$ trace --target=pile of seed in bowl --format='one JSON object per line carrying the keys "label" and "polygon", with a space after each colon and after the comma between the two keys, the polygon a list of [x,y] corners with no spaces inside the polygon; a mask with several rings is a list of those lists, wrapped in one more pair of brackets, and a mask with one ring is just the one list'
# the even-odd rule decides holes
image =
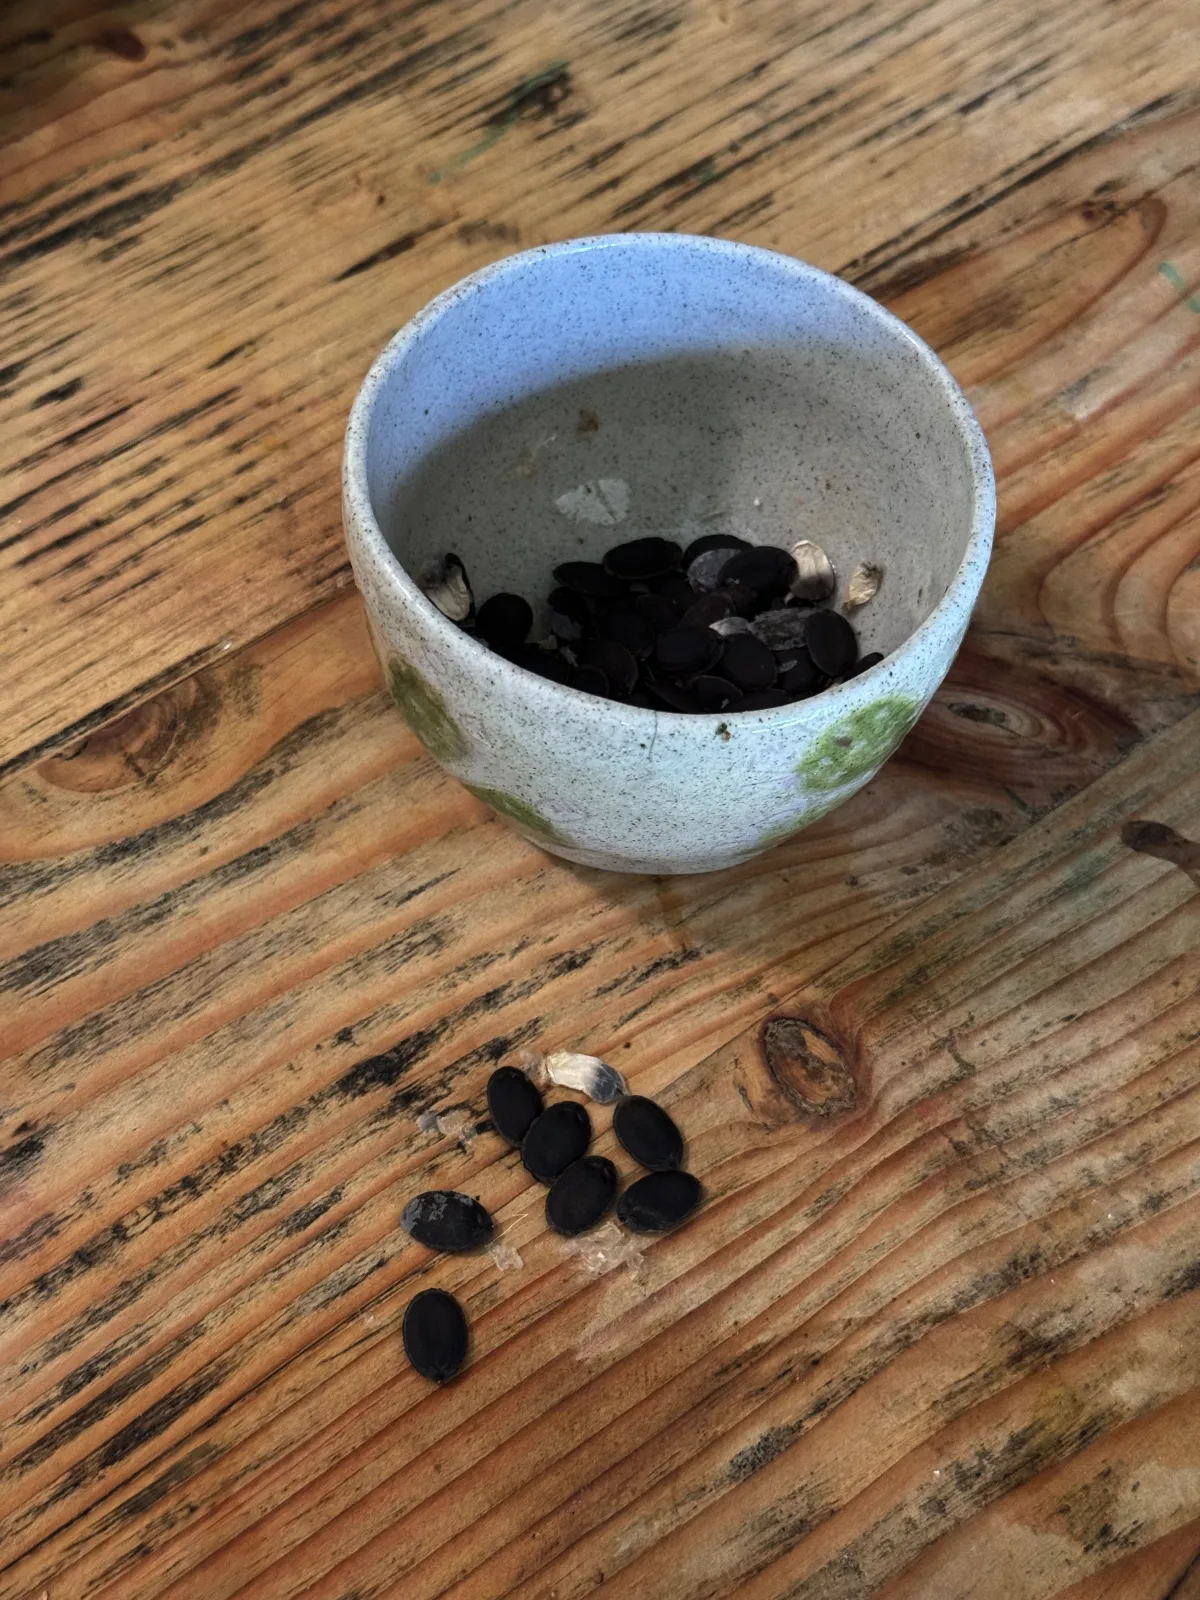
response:
{"label": "pile of seed in bowl", "polygon": [[805,699],[882,661],[879,652],[860,657],[857,635],[846,616],[875,596],[882,577],[879,567],[863,562],[851,575],[840,610],[835,608],[838,578],[828,557],[813,541],[799,540],[790,551],[773,545],[753,545],[733,534],[714,532],[683,546],[671,539],[653,534],[613,547],[600,562],[573,560],[555,566],[548,601],[551,635],[531,643],[534,609],[522,595],[495,593],[477,608],[462,560],[450,553],[421,573],[421,588],[443,613],[508,660],[557,683],[634,706],[686,713],[721,713],[769,709]]}
{"label": "pile of seed in bowl", "polygon": [[[618,1143],[645,1172],[618,1195],[621,1181],[615,1164],[606,1157],[589,1155],[593,1127],[586,1107],[569,1099],[545,1105],[538,1087],[522,1069],[504,1065],[491,1074],[486,1090],[491,1123],[502,1139],[519,1150],[526,1170],[547,1188],[545,1215],[548,1225],[563,1237],[575,1237],[598,1225],[615,1206],[618,1220],[636,1234],[660,1234],[675,1228],[695,1211],[704,1193],[698,1180],[684,1169],[684,1143],[678,1127],[664,1109],[648,1097],[627,1094],[620,1074],[596,1057],[561,1054],[566,1071],[551,1077],[603,1103],[615,1101],[612,1125]],[[462,1368],[469,1348],[469,1328],[459,1301],[442,1289],[418,1292],[406,1309],[401,1330],[406,1354],[418,1373],[436,1383],[446,1382]],[[416,1195],[403,1209],[401,1224],[413,1239],[434,1250],[457,1253],[476,1249],[490,1242],[495,1222],[479,1199],[453,1190],[430,1190]]]}

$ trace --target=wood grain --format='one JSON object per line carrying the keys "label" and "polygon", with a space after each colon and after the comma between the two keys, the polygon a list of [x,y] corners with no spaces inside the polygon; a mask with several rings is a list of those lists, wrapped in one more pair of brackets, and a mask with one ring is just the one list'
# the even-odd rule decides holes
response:
{"label": "wood grain", "polygon": [[[1200,906],[1191,852],[1200,846],[1200,479],[1196,451],[1200,213],[1179,10],[826,7],[479,7],[132,5],[21,4],[0,25],[12,41],[3,312],[15,331],[4,434],[23,463],[3,530],[5,641],[0,839],[0,1596],[189,1600],[286,1596],[557,1600],[584,1594],[970,1600],[1184,1600],[1200,1582]],[[708,879],[621,879],[543,857],[428,761],[380,691],[358,600],[341,585],[333,488],[340,419],[370,350],[436,286],[512,246],[590,228],[660,225],[737,232],[849,270],[942,348],[981,412],[998,463],[1001,515],[996,554],[967,648],[900,755],[851,803],[768,858]],[[597,1050],[674,1109],[709,1198],[691,1225],[600,1277],[543,1228],[540,1193],[487,1127],[482,1088],[495,1060],[565,1044]],[[479,1192],[524,1263],[433,1259],[397,1230],[403,1200],[430,1183]],[[434,1394],[403,1364],[397,1327],[413,1287],[438,1282],[462,1295],[476,1340],[468,1372]],[[835,1114],[798,1039],[821,1037],[850,1105]],[[420,1131],[422,1111],[465,1113],[463,1140]],[[798,1017],[769,1059],[761,1046],[769,1017]]]}
{"label": "wood grain", "polygon": [[[1185,189],[1195,133],[1182,124],[1119,157],[1103,154],[1113,134],[1191,103],[1186,6],[1074,1],[1065,7],[973,7],[964,0],[773,5],[764,0],[624,0],[496,9],[480,0],[446,0],[438,6],[327,0],[134,0],[109,10],[78,0],[15,0],[0,19],[6,159],[0,182],[0,437],[3,441],[0,764],[29,764],[328,596],[349,582],[339,529],[336,468],[344,419],[357,381],[386,337],[438,288],[511,248],[582,232],[659,227],[726,233],[787,250],[882,289],[934,252],[952,260],[1068,191],[1071,208],[1043,225],[1041,249],[997,256],[987,292],[926,299],[930,333],[967,377],[1066,332],[1023,377],[1062,435],[1089,418],[1094,457],[1065,452],[1080,490],[1112,466],[1113,443],[1093,419],[1134,381],[1158,375],[1194,334],[1195,247]],[[1175,383],[1142,384],[1118,423],[1127,446],[1159,432],[1165,477],[1189,460],[1191,368],[1180,363]],[[1193,531],[1177,525],[1158,553],[1186,648],[1196,657],[1195,606],[1170,584]],[[1053,443],[1044,417],[1020,401],[1000,457]],[[1087,310],[1114,277],[1127,320],[1096,330]],[[1047,490],[1038,473],[1036,493],[1010,500],[1030,517]],[[1156,273],[1168,245],[1182,293]],[[1112,334],[1132,347],[1114,370]]]}

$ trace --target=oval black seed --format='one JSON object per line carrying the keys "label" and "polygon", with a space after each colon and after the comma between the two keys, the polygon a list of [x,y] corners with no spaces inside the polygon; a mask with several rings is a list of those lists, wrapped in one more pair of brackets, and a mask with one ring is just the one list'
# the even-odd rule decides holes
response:
{"label": "oval black seed", "polygon": [[801,698],[817,692],[824,683],[824,675],[818,671],[807,649],[800,648],[788,667],[781,670],[777,682],[778,688],[791,698]]}
{"label": "oval black seed", "polygon": [[843,674],[843,681],[848,681],[860,675],[883,661],[884,657],[882,652],[872,652],[860,658],[856,664]]}
{"label": "oval black seed", "polygon": [[571,674],[568,680],[569,686],[582,692],[606,698],[611,690],[605,673],[597,666],[587,665],[576,668]]}
{"label": "oval black seed", "polygon": [[561,584],[550,592],[548,604],[551,611],[570,619],[582,627],[590,625],[592,618],[591,610],[587,603],[585,596]]}
{"label": "oval black seed", "polygon": [[[624,647],[637,659],[645,659],[652,651],[656,631],[642,610],[632,605],[622,605],[616,607],[598,620],[598,631],[602,637]],[[644,596],[648,600],[659,597]]]}
{"label": "oval black seed", "polygon": [[723,570],[736,551],[731,552],[727,547],[723,546],[702,552],[689,563],[686,569],[687,581],[696,593],[707,593],[718,587],[721,583]]}
{"label": "oval black seed", "polygon": [[690,543],[683,552],[682,565],[686,569],[697,556],[719,549],[728,549],[732,551],[750,548],[749,542],[739,536],[731,534],[714,533],[698,537]]}
{"label": "oval black seed", "polygon": [[435,1190],[421,1193],[407,1203],[401,1217],[401,1225],[416,1241],[432,1249],[450,1252],[460,1252],[473,1249],[486,1242],[493,1232],[493,1218],[477,1199],[455,1191]]}
{"label": "oval black seed", "polygon": [[689,690],[669,682],[648,678],[646,682],[646,688],[652,697],[674,711],[682,713],[697,713],[700,708],[695,698]]}
{"label": "oval black seed", "polygon": [[621,595],[626,592],[626,585],[611,574],[599,563],[583,561],[571,561],[556,566],[553,570],[553,575],[557,583],[579,594],[604,597]]}
{"label": "oval black seed", "polygon": [[721,661],[721,675],[728,678],[744,693],[754,693],[771,687],[776,680],[777,664],[772,651],[751,633],[735,635],[727,639]]}
{"label": "oval black seed", "polygon": [[607,681],[609,692],[620,695],[630,693],[638,681],[638,665],[632,653],[621,644],[605,637],[581,645],[581,660],[583,669],[599,669]]}
{"label": "oval black seed", "polygon": [[721,657],[726,642],[708,628],[681,626],[662,633],[656,640],[654,658],[659,668],[668,675],[681,676],[704,672],[716,664]]}
{"label": "oval black seed", "polygon": [[427,1289],[419,1293],[409,1302],[403,1318],[402,1336],[405,1352],[411,1364],[422,1377],[439,1384],[449,1381],[463,1366],[468,1352],[469,1332],[463,1309],[452,1295],[441,1289]]}
{"label": "oval black seed", "polygon": [[742,691],[725,678],[713,675],[701,674],[690,680],[688,687],[700,711],[706,713],[716,713],[730,709],[737,709],[742,699]]}
{"label": "oval black seed", "polygon": [[736,583],[745,585],[760,596],[777,593],[781,596],[787,589],[795,575],[796,565],[789,552],[774,546],[764,545],[750,548],[735,554],[721,569],[720,578],[721,584]]}
{"label": "oval black seed", "polygon": [[613,1115],[613,1132],[624,1149],[640,1165],[653,1171],[671,1170],[681,1167],[684,1156],[683,1140],[679,1129],[667,1112],[653,1100],[643,1096],[629,1096],[618,1102]]}
{"label": "oval black seed", "polygon": [[636,596],[635,603],[640,613],[646,620],[655,635],[678,625],[682,614],[679,604],[667,594],[649,593]]}
{"label": "oval black seed", "polygon": [[703,1192],[699,1181],[689,1173],[677,1170],[651,1172],[631,1185],[620,1198],[617,1210],[618,1219],[633,1231],[641,1233],[660,1233],[670,1230],[686,1219],[700,1203]]}
{"label": "oval black seed", "polygon": [[515,649],[524,643],[532,626],[533,618],[532,608],[523,597],[510,593],[499,593],[492,596],[479,607],[475,624],[477,633],[494,649]]}
{"label": "oval black seed", "polygon": [[707,627],[730,616],[732,607],[727,595],[719,591],[700,596],[685,612],[680,623],[685,627]]}
{"label": "oval black seed", "polygon": [[541,1114],[544,1108],[542,1097],[537,1087],[525,1073],[514,1067],[506,1066],[495,1070],[488,1080],[486,1095],[489,1113],[496,1132],[509,1143],[516,1146],[520,1145],[534,1120]]}
{"label": "oval black seed", "polygon": [[518,659],[520,665],[542,677],[560,684],[566,683],[571,675],[572,668],[565,658],[555,650],[534,646],[524,648]]}
{"label": "oval black seed", "polygon": [[750,624],[750,631],[775,652],[796,650],[804,645],[808,615],[796,608],[779,608],[760,613]]}
{"label": "oval black seed", "polygon": [[854,665],[858,655],[857,638],[851,625],[840,613],[830,610],[819,610],[810,614],[807,620],[805,643],[816,666],[829,677],[838,677]]}
{"label": "oval black seed", "polygon": [[643,580],[660,576],[679,567],[682,550],[676,542],[657,536],[646,536],[617,546],[609,550],[603,558],[604,567],[611,574],[626,581]]}
{"label": "oval black seed", "polygon": [[617,1170],[611,1161],[603,1157],[589,1156],[576,1161],[564,1170],[553,1183],[547,1195],[545,1209],[547,1224],[561,1234],[571,1237],[591,1228],[605,1216],[615,1201],[618,1184]]}
{"label": "oval black seed", "polygon": [[590,1119],[585,1108],[573,1101],[562,1101],[551,1105],[537,1117],[528,1130],[522,1145],[522,1160],[528,1171],[540,1181],[550,1183],[586,1153],[592,1134]]}
{"label": "oval black seed", "polygon": [[779,688],[773,687],[746,695],[733,709],[740,713],[778,708],[789,703],[789,696]]}
{"label": "oval black seed", "polygon": [[682,613],[695,597],[695,593],[685,576],[680,572],[672,572],[660,578],[649,580],[648,587],[650,592],[668,597],[678,605]]}
{"label": "oval black seed", "polygon": [[719,593],[727,599],[733,615],[752,619],[760,608],[760,597],[756,592],[744,585],[736,583],[724,583],[713,593]]}

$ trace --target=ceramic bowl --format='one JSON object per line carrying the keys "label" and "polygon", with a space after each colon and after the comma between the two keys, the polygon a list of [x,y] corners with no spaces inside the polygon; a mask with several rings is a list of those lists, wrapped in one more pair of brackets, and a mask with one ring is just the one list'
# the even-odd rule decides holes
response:
{"label": "ceramic bowl", "polygon": [[[987,566],[994,521],[994,484],[986,444],[968,403],[946,369],[914,332],[849,284],[789,257],[716,239],[628,233],[536,248],[481,270],[440,295],[397,334],[373,365],[351,409],[343,460],[344,521],[350,554],[390,693],[431,756],[530,840],[575,862],[632,873],[696,873],[741,863],[822,817],[865,785],[919,717],[958,650]],[[808,537],[830,555],[843,583],[860,561],[883,569],[879,594],[853,617],[863,652],[884,651],[882,664],[807,701],[760,712],[696,716],[626,706],[555,684],[502,659],[439,612],[413,581],[431,559],[453,550],[464,562],[478,603],[499,589],[520,592],[535,605],[534,638],[544,633],[552,567],[653,531],[687,541],[718,530],[788,547]]]}

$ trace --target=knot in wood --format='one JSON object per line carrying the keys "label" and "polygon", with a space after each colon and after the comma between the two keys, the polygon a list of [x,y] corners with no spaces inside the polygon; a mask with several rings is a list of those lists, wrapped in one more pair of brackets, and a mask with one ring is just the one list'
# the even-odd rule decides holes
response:
{"label": "knot in wood", "polygon": [[827,1118],[851,1109],[858,1103],[858,1090],[854,1078],[837,1045],[812,1023],[797,1017],[776,1016],[768,1019],[762,1029],[761,1050],[768,1073],[801,1115]]}

